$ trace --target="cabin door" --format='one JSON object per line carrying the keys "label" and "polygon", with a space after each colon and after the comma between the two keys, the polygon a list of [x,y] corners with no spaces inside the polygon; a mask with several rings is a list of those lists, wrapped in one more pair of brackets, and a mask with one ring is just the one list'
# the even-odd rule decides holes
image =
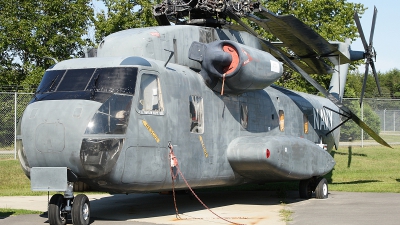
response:
{"label": "cabin door", "polygon": [[163,183],[169,170],[169,163],[167,147],[169,138],[166,131],[167,127],[167,122],[163,100],[161,84],[160,79],[157,72],[151,71],[141,71],[138,79],[136,108],[137,118],[134,129],[136,129],[135,145],[127,149],[125,165],[125,170],[123,178],[123,183],[159,183]]}

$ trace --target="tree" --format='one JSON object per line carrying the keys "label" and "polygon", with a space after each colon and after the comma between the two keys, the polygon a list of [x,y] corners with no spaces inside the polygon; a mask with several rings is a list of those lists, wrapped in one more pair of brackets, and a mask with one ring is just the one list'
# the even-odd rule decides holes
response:
{"label": "tree", "polygon": [[391,98],[400,98],[400,70],[398,69],[393,69],[381,76],[380,77],[381,81],[381,85],[382,85],[388,89],[389,94]]}
{"label": "tree", "polygon": [[[379,134],[380,130],[380,119],[376,112],[375,113],[369,104],[367,104],[364,100],[363,107],[363,120],[372,130],[378,134]],[[348,121],[340,128],[341,130],[341,135],[340,139],[343,141],[347,141],[350,137],[354,140],[360,140],[361,138],[361,129],[356,123],[352,121]],[[344,102],[354,114],[356,114],[361,120],[361,111],[359,103],[357,100],[348,102]],[[365,131],[364,134],[364,139],[369,139],[370,137]]]}
{"label": "tree", "polygon": [[41,0],[33,1],[11,0],[0,1],[0,53],[2,58],[0,62],[0,85],[9,84],[21,84],[26,77],[30,84],[38,84],[45,69],[54,64],[54,60],[49,60],[49,58],[54,58],[62,60],[82,55],[82,47],[91,43],[82,38],[87,32],[93,12],[90,0],[75,0],[71,1],[57,0]]}
{"label": "tree", "polygon": [[96,43],[100,43],[103,38],[108,35],[122,30],[133,28],[152,26],[156,26],[157,23],[153,16],[152,11],[152,1],[144,0],[102,0],[107,8],[107,13],[103,9],[99,14],[98,13],[93,21],[95,28],[95,39]]}
{"label": "tree", "polygon": [[[304,0],[265,0],[263,4],[270,10],[279,15],[291,14],[295,16],[304,23],[309,26],[326,39],[330,41],[343,41],[347,38],[354,40],[358,37],[357,28],[353,20],[353,15],[355,11],[362,15],[366,9],[361,3],[352,3],[345,0],[320,0],[316,1]],[[302,78],[297,72],[293,72],[286,76],[282,76],[277,82],[278,85],[300,91],[304,91],[310,93],[317,93],[316,89]],[[331,75],[316,75],[312,74],[311,76],[326,88],[329,87]],[[272,41],[277,40],[270,34],[266,34],[265,32],[260,34]]]}

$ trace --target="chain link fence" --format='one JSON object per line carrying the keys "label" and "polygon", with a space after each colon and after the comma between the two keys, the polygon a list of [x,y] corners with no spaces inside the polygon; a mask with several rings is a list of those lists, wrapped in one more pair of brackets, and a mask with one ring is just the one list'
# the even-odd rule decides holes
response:
{"label": "chain link fence", "polygon": [[21,117],[24,110],[29,102],[33,96],[33,93],[0,92],[0,159],[16,159],[15,139],[16,137],[16,128],[18,119]]}
{"label": "chain link fence", "polygon": [[[400,145],[400,99],[380,99],[376,98],[372,99],[364,99],[361,109],[360,107],[359,98],[346,98],[342,100],[346,106],[350,106],[351,109],[369,126],[374,130],[387,142],[392,145]],[[364,140],[373,142],[365,133],[358,138],[357,139],[358,135],[353,135],[357,137],[353,140],[365,141]],[[346,133],[345,127],[342,127],[341,134]],[[361,129],[358,129],[361,135]]]}

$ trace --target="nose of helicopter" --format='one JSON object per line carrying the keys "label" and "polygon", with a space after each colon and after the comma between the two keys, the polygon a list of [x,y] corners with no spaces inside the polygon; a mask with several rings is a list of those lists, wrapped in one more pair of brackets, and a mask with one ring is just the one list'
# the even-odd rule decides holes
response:
{"label": "nose of helicopter", "polygon": [[42,101],[31,103],[26,109],[20,123],[20,133],[17,137],[22,144],[22,153],[25,159],[26,170],[30,167],[58,167],[62,166],[70,168],[79,175],[84,175],[85,171],[81,162],[80,152],[83,138],[82,135],[84,134],[89,122],[101,104],[95,101],[75,100],[64,101],[60,100]]}

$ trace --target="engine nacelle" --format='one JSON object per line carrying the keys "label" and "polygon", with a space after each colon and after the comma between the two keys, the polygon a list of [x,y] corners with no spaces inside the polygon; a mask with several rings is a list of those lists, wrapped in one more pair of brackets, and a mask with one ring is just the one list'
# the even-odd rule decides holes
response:
{"label": "engine nacelle", "polygon": [[193,42],[189,50],[189,58],[196,61],[200,62],[202,66],[200,73],[203,77],[210,88],[214,89],[218,82],[224,80],[224,84],[228,87],[229,92],[236,93],[242,93],[247,91],[263,89],[275,82],[283,74],[283,64],[270,54],[266,52],[253,48],[231,41],[224,40],[222,41],[216,41],[206,44],[198,42]]}

